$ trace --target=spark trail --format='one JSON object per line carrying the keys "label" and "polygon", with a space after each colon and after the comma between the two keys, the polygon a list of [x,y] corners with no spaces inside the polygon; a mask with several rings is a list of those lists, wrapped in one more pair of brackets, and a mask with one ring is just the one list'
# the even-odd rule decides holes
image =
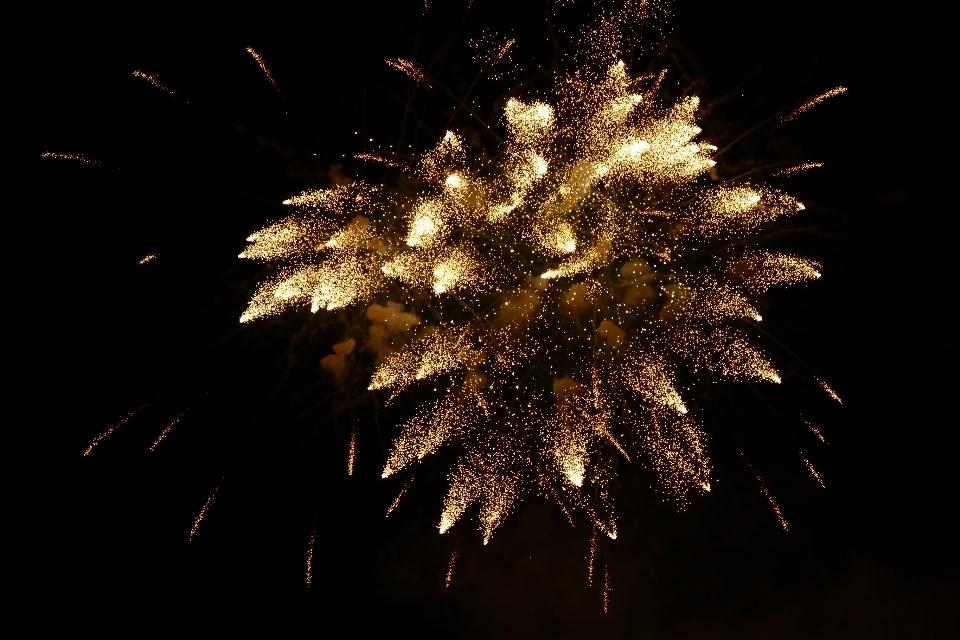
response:
{"label": "spark trail", "polygon": [[143,405],[129,413],[107,430],[102,433],[95,438],[83,453],[83,457],[87,457],[95,447],[112,434],[118,429],[124,425],[139,412],[147,406]]}
{"label": "spark trail", "polygon": [[264,59],[252,47],[248,46],[245,50],[250,54],[257,63],[273,88],[282,96],[280,89]]}
{"label": "spark trail", "polygon": [[138,69],[132,72],[133,76],[145,80],[155,87],[163,91],[172,97],[175,97],[175,91],[164,84],[154,75],[147,74]]}
{"label": "spark trail", "polygon": [[220,489],[225,479],[227,474],[225,474],[207,499],[194,521],[189,536],[189,540],[192,541],[202,521],[208,512]]}

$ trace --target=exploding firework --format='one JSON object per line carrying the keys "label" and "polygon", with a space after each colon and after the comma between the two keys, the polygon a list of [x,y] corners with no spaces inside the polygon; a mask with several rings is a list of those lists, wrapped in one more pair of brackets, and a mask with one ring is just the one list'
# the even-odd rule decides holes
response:
{"label": "exploding firework", "polygon": [[[412,190],[361,181],[301,193],[284,201],[293,214],[252,234],[239,257],[275,263],[277,274],[260,285],[239,320],[250,323],[303,305],[315,313],[354,308],[362,322],[362,334],[344,338],[320,364],[341,384],[348,369],[371,360],[367,392],[387,394],[388,404],[402,393],[434,395],[400,426],[381,471],[384,478],[412,468],[445,446],[458,451],[438,520],[440,534],[449,531],[475,504],[478,527],[485,545],[525,494],[535,493],[551,497],[568,515],[575,508],[589,517],[595,530],[616,540],[617,524],[613,493],[619,459],[644,463],[655,472],[665,493],[681,505],[711,487],[711,467],[703,421],[690,393],[696,381],[728,379],[778,385],[782,378],[749,329],[762,319],[756,301],[767,289],[818,280],[820,265],[804,257],[757,248],[769,230],[805,208],[785,192],[760,183],[712,178],[716,151],[697,124],[698,98],[690,95],[667,104],[661,94],[662,75],[634,75],[619,55],[624,23],[639,14],[632,5],[585,33],[575,67],[559,77],[548,96],[513,96],[503,104],[501,147],[479,154],[456,129],[445,132],[432,148],[408,164],[389,159],[419,186]],[[412,61],[386,61],[424,87],[436,84]],[[843,89],[838,87],[804,103],[785,118],[783,123]],[[755,473],[784,529],[788,526],[759,472]],[[514,43],[511,39],[484,60],[498,63]],[[355,433],[349,448],[348,469],[354,471]],[[820,165],[807,163],[783,171],[783,176]],[[393,511],[409,485],[409,479],[386,513]],[[823,481],[801,452],[814,479]],[[604,567],[604,590],[609,591],[609,571]]]}

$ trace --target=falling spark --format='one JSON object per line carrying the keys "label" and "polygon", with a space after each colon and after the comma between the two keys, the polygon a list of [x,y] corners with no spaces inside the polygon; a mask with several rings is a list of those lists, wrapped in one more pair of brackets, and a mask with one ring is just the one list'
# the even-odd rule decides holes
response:
{"label": "falling spark", "polygon": [[782,120],[780,124],[786,124],[801,114],[817,105],[827,99],[844,93],[849,89],[841,86],[829,90],[805,102]]}
{"label": "falling spark", "polygon": [[165,427],[157,438],[150,446],[150,451],[155,451],[158,445],[164,440],[175,425],[179,423],[187,411],[183,411],[174,420]]}
{"label": "falling spark", "polygon": [[264,60],[252,47],[248,46],[245,50],[251,55],[258,64],[268,80],[275,90],[282,96],[282,94],[273,76]]}
{"label": "falling spark", "polygon": [[138,69],[131,72],[134,77],[142,78],[147,81],[155,87],[165,92],[171,96],[175,96],[175,91],[162,83],[156,76],[145,73]]}
{"label": "falling spark", "polygon": [[138,265],[142,265],[147,263],[150,262],[160,256],[159,255],[159,254],[152,253],[147,255],[144,258],[139,261]]}
{"label": "falling spark", "polygon": [[740,450],[741,457],[747,465],[753,472],[760,486],[763,493],[770,504],[784,531],[788,531],[788,524],[782,513],[778,504],[773,497],[761,475],[753,466]]}
{"label": "falling spark", "polygon": [[308,589],[312,586],[313,574],[313,561],[316,537],[316,523],[315,521],[310,533],[306,555],[306,573],[305,575],[306,585]]}
{"label": "falling spark", "polygon": [[448,589],[451,583],[454,569],[458,556],[458,551],[459,550],[455,549],[452,554],[448,566],[445,582],[445,590]]}
{"label": "falling spark", "polygon": [[805,420],[804,422],[809,429],[822,443],[827,444],[827,442],[825,438],[817,428],[817,427],[808,421]]}
{"label": "falling spark", "polygon": [[371,153],[361,153],[353,155],[356,160],[357,159],[381,163],[393,167],[404,169],[409,169],[409,167],[405,164],[377,154]]}
{"label": "falling spark", "polygon": [[825,163],[815,162],[805,162],[787,168],[772,174],[773,177],[783,177],[811,169],[823,167]]}
{"label": "falling spark", "polygon": [[605,614],[609,612],[610,594],[610,577],[609,564],[605,562],[604,571],[604,581],[603,604],[603,610]]}
{"label": "falling spark", "polygon": [[430,89],[432,88],[430,83],[426,76],[416,64],[402,58],[394,60],[384,60],[387,65],[403,73],[425,88]]}
{"label": "falling spark", "polygon": [[41,152],[41,158],[47,158],[69,160],[81,162],[95,166],[104,166],[103,163],[98,160],[77,154],[69,154],[54,152]]}
{"label": "falling spark", "polygon": [[396,509],[405,493],[406,493],[412,484],[413,476],[411,475],[404,484],[401,489],[396,496],[389,506],[386,512],[385,517],[389,517],[392,512]]}
{"label": "falling spark", "polygon": [[816,376],[816,380],[824,390],[831,398],[837,402],[842,405],[842,400],[837,394],[830,386],[827,382],[818,376]]}
{"label": "falling spark", "polygon": [[189,540],[192,541],[201,523],[212,504],[226,476],[226,473],[207,499],[194,521],[189,536]]}
{"label": "falling spark", "polygon": [[589,556],[588,565],[588,585],[592,586],[593,584],[594,565],[597,548],[597,539],[596,535],[597,531],[596,527],[594,527],[591,535]]}
{"label": "falling spark", "polygon": [[146,405],[142,405],[133,411],[129,413],[110,428],[99,435],[94,439],[84,452],[82,456],[87,457],[95,447],[118,429],[127,423],[133,416],[146,407]]}
{"label": "falling spark", "polygon": [[799,455],[804,462],[808,470],[813,477],[822,488],[825,488],[825,485],[820,475],[809,460],[802,451],[798,451]]}
{"label": "falling spark", "polygon": [[347,465],[348,475],[352,477],[354,470],[354,465],[356,450],[356,445],[357,429],[355,424],[351,431],[351,433],[348,451],[348,458]]}

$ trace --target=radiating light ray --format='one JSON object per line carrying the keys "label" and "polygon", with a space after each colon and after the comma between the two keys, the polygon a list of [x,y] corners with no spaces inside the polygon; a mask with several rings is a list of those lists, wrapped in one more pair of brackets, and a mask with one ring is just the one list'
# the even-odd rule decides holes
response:
{"label": "radiating light ray", "polygon": [[604,569],[604,580],[603,603],[603,610],[605,614],[609,612],[610,596],[610,577],[609,564],[605,562]]}
{"label": "radiating light ray", "polygon": [[788,524],[778,504],[769,490],[761,474],[749,461],[741,451],[741,457],[754,474],[761,488],[762,492],[767,499],[779,521],[784,531],[789,531]]}
{"label": "radiating light ray", "polygon": [[145,80],[155,87],[163,91],[172,97],[175,97],[175,91],[164,84],[154,75],[147,74],[138,69],[132,72],[132,75]]}
{"label": "radiating light ray", "polygon": [[825,438],[819,430],[818,428],[808,421],[804,420],[804,422],[808,428],[822,443],[827,444],[827,442]]}
{"label": "radiating light ray", "polygon": [[195,519],[192,525],[189,536],[189,540],[192,541],[200,525],[210,508],[228,474],[225,474],[205,502]]}
{"label": "radiating light ray", "polygon": [[159,253],[151,253],[148,254],[138,262],[138,265],[143,265],[154,260],[159,257]]}
{"label": "radiating light ray", "polygon": [[265,61],[252,47],[248,46],[245,50],[251,55],[258,64],[271,85],[281,96],[283,96],[270,70]]}
{"label": "radiating light ray", "polygon": [[839,86],[829,90],[817,96],[806,101],[793,111],[789,115],[782,119],[781,124],[785,124],[791,121],[801,114],[819,104],[825,100],[844,93],[848,90],[846,87]]}
{"label": "radiating light ray", "polygon": [[772,174],[773,177],[785,177],[799,172],[806,171],[811,169],[823,167],[825,163],[817,162],[804,162],[781,170]]}
{"label": "radiating light ray", "polygon": [[822,488],[826,488],[824,482],[821,476],[810,461],[805,455],[802,451],[798,451],[799,455],[805,464],[812,477],[813,477]]}
{"label": "radiating light ray", "polygon": [[349,476],[352,476],[354,472],[354,466],[356,451],[357,428],[355,424],[352,429],[349,443],[348,452],[347,468]]}
{"label": "radiating light ray", "polygon": [[830,397],[838,403],[842,405],[843,404],[841,399],[835,391],[831,387],[827,382],[818,376],[815,376],[818,383]]}
{"label": "radiating light ray", "polygon": [[360,153],[353,156],[356,159],[380,163],[389,166],[406,170],[410,170],[409,166],[402,162],[397,161],[378,154],[370,153]]}
{"label": "radiating light ray", "polygon": [[594,567],[597,548],[597,528],[593,526],[590,542],[588,561],[588,585],[593,586]]}
{"label": "radiating light ray", "polygon": [[165,427],[149,448],[151,452],[155,451],[156,449],[168,435],[175,425],[179,423],[186,413],[186,410],[179,414],[176,418]]}
{"label": "radiating light ray", "polygon": [[81,162],[99,167],[105,165],[100,161],[83,155],[54,152],[41,152],[41,158],[61,159]]}
{"label": "radiating light ray", "polygon": [[407,479],[398,493],[388,507],[385,517],[389,517],[392,512],[397,508],[402,498],[409,489],[413,480],[413,475],[411,474]]}
{"label": "radiating light ray", "polygon": [[95,447],[121,427],[129,422],[131,418],[147,406],[148,405],[143,405],[130,412],[111,427],[93,439],[93,440],[84,452],[82,456],[87,457]]}
{"label": "radiating light ray", "polygon": [[310,532],[306,554],[306,563],[305,580],[307,588],[311,588],[313,580],[313,566],[316,537],[316,522],[315,522]]}
{"label": "radiating light ray", "polygon": [[433,89],[427,77],[417,65],[409,61],[402,58],[398,58],[395,60],[384,60],[387,65],[403,73],[425,88]]}
{"label": "radiating light ray", "polygon": [[455,549],[451,555],[446,574],[445,583],[445,590],[449,589],[451,583],[456,562],[458,558],[458,549]]}

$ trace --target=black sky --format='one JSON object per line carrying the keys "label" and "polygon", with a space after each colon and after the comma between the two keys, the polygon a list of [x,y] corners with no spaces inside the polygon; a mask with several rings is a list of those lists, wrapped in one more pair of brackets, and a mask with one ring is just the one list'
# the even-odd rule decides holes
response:
{"label": "black sky", "polygon": [[[811,450],[827,479],[826,492],[770,452],[770,478],[792,527],[782,532],[748,470],[732,455],[717,454],[717,489],[679,515],[632,475],[625,482],[620,539],[610,550],[611,612],[603,616],[599,589],[586,586],[587,535],[546,503],[529,500],[485,547],[463,526],[454,584],[444,593],[443,576],[457,538],[435,534],[445,473],[439,465],[421,473],[406,505],[385,521],[383,513],[399,486],[378,479],[383,452],[375,434],[361,434],[356,477],[345,477],[346,430],[303,436],[288,407],[318,389],[318,380],[279,380],[290,361],[314,356],[288,349],[303,320],[297,316],[239,332],[236,321],[259,270],[235,258],[248,232],[282,215],[281,199],[326,180],[328,168],[360,150],[368,139],[396,136],[398,108],[383,101],[383,87],[397,82],[383,59],[413,56],[414,37],[439,44],[455,33],[450,56],[481,25],[512,26],[523,50],[537,57],[543,40],[541,3],[476,0],[467,24],[437,1],[420,23],[420,2],[322,6],[76,8],[51,5],[15,14],[21,29],[7,53],[28,142],[16,152],[28,178],[14,189],[10,228],[7,455],[13,459],[16,598],[36,625],[111,628],[134,622],[171,631],[272,625],[339,637],[343,627],[404,637],[538,637],[769,638],[944,637],[957,626],[957,550],[949,523],[956,504],[956,331],[950,106],[946,18],[934,4],[677,2],[671,21],[673,44],[699,63],[703,97],[724,95],[749,78],[720,116],[746,127],[791,102],[842,84],[851,91],[812,110],[774,142],[748,147],[827,163],[786,187],[823,213],[832,237],[807,241],[803,250],[825,264],[818,284],[774,297],[765,323],[833,383],[845,400],[838,409],[801,394],[799,407],[825,424],[830,446]],[[141,404],[150,406],[85,459],[80,455],[95,435]],[[315,516],[319,526],[314,589],[303,589],[304,546]],[[226,471],[230,473],[195,541],[187,542],[191,521]],[[146,450],[159,430],[188,404],[192,410],[156,453]],[[285,96],[281,100],[243,48],[263,54]],[[88,154],[105,167],[39,158],[44,151]],[[756,413],[741,418],[777,445],[773,420]],[[174,99],[129,74],[139,68],[178,90]],[[143,255],[158,252],[158,260],[138,267]]]}

